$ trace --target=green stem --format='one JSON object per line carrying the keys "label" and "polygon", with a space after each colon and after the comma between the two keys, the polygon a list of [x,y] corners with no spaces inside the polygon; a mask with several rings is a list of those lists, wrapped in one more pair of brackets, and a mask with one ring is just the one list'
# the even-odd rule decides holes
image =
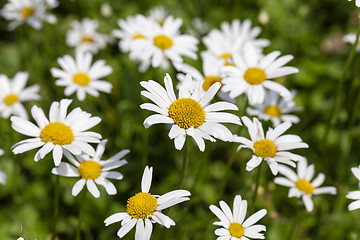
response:
{"label": "green stem", "polygon": [[252,203],[252,207],[254,208],[257,198],[258,189],[260,181],[262,165],[264,165],[263,160],[258,167],[256,177],[256,181],[255,190],[254,190],[251,203]]}
{"label": "green stem", "polygon": [[60,182],[60,177],[59,175],[55,175],[55,184],[54,188],[53,211],[53,223],[52,236],[52,240],[56,240],[57,226],[59,211],[59,200]]}
{"label": "green stem", "polygon": [[342,92],[342,90],[347,74],[355,55],[356,51],[357,43],[359,39],[360,31],[360,24],[358,24],[358,26],[355,43],[353,45],[350,53],[347,60],[338,85],[335,97],[334,103],[331,110],[330,117],[330,121],[328,121],[323,140],[326,140],[328,136],[329,130],[332,127],[337,123],[338,117],[338,113],[340,105],[340,101]]}
{"label": "green stem", "polygon": [[189,139],[185,140],[185,145],[183,151],[183,158],[182,165],[181,176],[179,184],[179,188],[181,188],[183,186],[185,178],[186,169],[188,164],[189,152]]}
{"label": "green stem", "polygon": [[79,198],[80,200],[79,205],[80,205],[79,209],[78,226],[77,224],[76,235],[76,240],[80,240],[81,238],[81,226],[83,219],[84,211],[85,207],[84,206],[86,202],[86,195],[87,191],[88,190],[84,189]]}
{"label": "green stem", "polygon": [[293,218],[291,222],[290,229],[288,233],[286,238],[284,239],[291,240],[295,231],[297,223],[299,220],[300,216],[298,208],[296,208],[295,212],[295,216]]}

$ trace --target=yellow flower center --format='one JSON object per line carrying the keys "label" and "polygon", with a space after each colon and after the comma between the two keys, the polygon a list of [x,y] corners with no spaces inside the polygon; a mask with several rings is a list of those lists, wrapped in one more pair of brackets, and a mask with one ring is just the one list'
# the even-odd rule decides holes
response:
{"label": "yellow flower center", "polygon": [[133,39],[136,39],[147,38],[141,34],[135,34],[133,37]]}
{"label": "yellow flower center", "polygon": [[78,168],[78,170],[82,179],[87,179],[85,180],[93,179],[93,180],[99,177],[101,173],[101,167],[99,163],[91,160],[87,160],[83,162],[82,162]]}
{"label": "yellow flower center", "polygon": [[128,199],[126,207],[127,212],[131,217],[139,219],[142,218],[142,219],[151,218],[157,207],[157,201],[155,197],[149,193],[143,192],[141,192]]}
{"label": "yellow flower center", "polygon": [[17,101],[19,100],[18,96],[14,94],[11,94],[7,95],[4,99],[4,101],[7,106],[11,106],[13,104]]}
{"label": "yellow flower center", "polygon": [[275,105],[269,105],[269,107],[268,105],[264,111],[264,113],[273,117],[280,117],[282,113],[281,114],[281,109]]}
{"label": "yellow flower center", "polygon": [[79,85],[82,86],[86,86],[88,85],[90,81],[90,77],[85,73],[78,73],[73,76],[73,82],[74,82]]}
{"label": "yellow flower center", "polygon": [[219,82],[221,83],[221,78],[217,76],[208,76],[203,80],[205,80],[202,86],[205,91],[207,91],[214,83]]}
{"label": "yellow flower center", "polygon": [[265,139],[254,143],[253,148],[254,146],[255,151],[255,155],[263,158],[272,157],[274,157],[276,153],[277,150],[276,147],[272,141],[267,139]]}
{"label": "yellow flower center", "polygon": [[264,81],[266,80],[266,73],[262,69],[255,67],[247,69],[244,75],[244,77],[245,81],[252,85],[256,85],[260,84]]}
{"label": "yellow flower center", "polygon": [[192,99],[188,98],[182,98],[175,101],[170,105],[169,110],[169,115],[180,128],[187,129],[191,127],[197,128],[198,127],[205,121],[205,115],[204,108],[196,101]]}
{"label": "yellow flower center", "polygon": [[42,129],[40,133],[40,137],[43,142],[51,142],[56,145],[67,145],[71,143],[74,139],[73,131],[72,131],[70,127],[62,123],[58,122],[52,122],[47,125]]}
{"label": "yellow flower center", "polygon": [[298,179],[296,183],[296,187],[300,190],[306,193],[307,194],[312,194],[312,193],[314,190],[315,189],[310,182],[304,179]]}
{"label": "yellow flower center", "polygon": [[154,40],[154,45],[163,50],[169,49],[173,44],[173,40],[168,37],[164,35],[156,35],[158,36],[154,37],[153,42]]}
{"label": "yellow flower center", "polygon": [[21,14],[23,18],[24,19],[25,19],[31,16],[35,13],[35,10],[31,7],[25,7],[21,12]]}
{"label": "yellow flower center", "polygon": [[90,43],[94,42],[94,39],[90,37],[87,36],[83,36],[81,40],[81,42],[86,43]]}
{"label": "yellow flower center", "polygon": [[232,54],[230,53],[226,53],[220,56],[220,57],[225,60],[225,66],[234,66],[234,64],[233,64],[228,61],[232,56]]}
{"label": "yellow flower center", "polygon": [[237,223],[231,223],[229,226],[229,230],[230,234],[232,237],[241,238],[244,234],[244,228],[241,224]]}

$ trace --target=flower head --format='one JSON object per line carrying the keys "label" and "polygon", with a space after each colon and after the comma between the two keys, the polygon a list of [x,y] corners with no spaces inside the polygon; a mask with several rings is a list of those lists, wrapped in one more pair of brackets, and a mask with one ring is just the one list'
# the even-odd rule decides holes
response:
{"label": "flower head", "polygon": [[89,143],[100,143],[101,135],[95,132],[85,131],[98,124],[102,120],[98,117],[91,117],[91,114],[81,110],[78,106],[67,115],[67,110],[72,101],[68,99],[63,99],[59,102],[52,102],[49,113],[49,120],[45,115],[42,109],[36,106],[32,107],[31,112],[37,126],[31,122],[22,118],[14,116],[11,117],[11,125],[14,130],[31,138],[19,142],[12,146],[12,150],[15,154],[19,154],[35,148],[41,147],[35,155],[34,159],[36,162],[45,157],[49,152],[53,151],[53,157],[55,166],[59,166],[64,151],[68,151],[75,155],[79,155],[83,152],[94,157],[95,151]]}
{"label": "flower head", "polygon": [[[218,102],[213,104],[209,104],[222,85],[219,83],[215,83],[207,90],[205,94],[202,94],[202,83],[198,84],[194,92],[190,91],[186,84],[179,89],[179,98],[177,99],[174,92],[171,77],[167,74],[164,79],[165,88],[153,80],[147,81],[142,81],[140,84],[147,90],[140,93],[156,104],[146,103],[141,105],[140,107],[157,113],[146,118],[143,125],[147,128],[154,124],[163,123],[172,124],[169,134],[170,139],[174,139],[175,148],[179,150],[183,147],[187,135],[191,136],[195,141],[201,151],[205,150],[204,138],[214,142],[216,138],[225,141],[232,141],[233,137],[232,133],[224,126],[219,123],[232,123],[240,125],[240,120],[236,115],[219,111],[228,110],[239,110],[235,105],[227,102]],[[192,78],[188,74],[187,78]]]}
{"label": "flower head", "polygon": [[235,98],[244,93],[246,94],[251,105],[263,103],[265,96],[265,88],[279,93],[282,97],[289,98],[292,96],[289,90],[277,82],[269,80],[299,72],[297,68],[284,65],[294,58],[292,55],[286,55],[276,59],[281,54],[278,50],[264,56],[261,54],[257,53],[255,48],[251,46],[247,46],[244,50],[244,56],[237,54],[232,57],[234,66],[227,66],[223,68],[225,76],[222,82],[223,84],[223,91],[228,92],[231,98]]}
{"label": "flower head", "polygon": [[[356,6],[359,7],[360,7],[360,0],[356,0],[355,3]],[[351,1],[353,0],[349,0],[347,1]]]}
{"label": "flower head", "polygon": [[325,179],[325,175],[321,173],[315,178],[311,180],[314,175],[314,164],[308,165],[305,158],[297,163],[297,174],[291,169],[286,166],[282,165],[279,166],[279,173],[286,177],[276,177],[273,181],[277,184],[285,186],[290,188],[288,195],[288,197],[295,197],[300,198],[301,196],[307,211],[312,211],[314,206],[313,207],[312,195],[325,194],[336,194],[336,188],[331,186],[320,187],[323,183]]}
{"label": "flower head", "polygon": [[172,62],[183,62],[183,55],[197,60],[197,53],[196,55],[198,40],[192,36],[184,34],[180,34],[179,30],[182,24],[182,19],[171,16],[167,16],[162,26],[155,22],[151,28],[144,30],[143,34],[145,37],[133,43],[130,55],[134,59],[141,62],[144,66],[148,66],[152,65],[152,67],[156,68],[160,66],[165,69],[169,68],[169,60]]}
{"label": "flower head", "polygon": [[72,29],[67,32],[66,41],[67,45],[71,47],[76,47],[76,51],[81,51],[90,52],[94,54],[98,53],[99,50],[105,48],[107,40],[107,36],[104,35],[97,32],[98,25],[99,25],[97,20],[93,20],[88,18],[84,18],[81,22],[75,20],[72,25]]}
{"label": "flower head", "polygon": [[161,211],[167,208],[185,201],[189,200],[190,192],[185,190],[175,190],[160,196],[149,193],[152,177],[153,168],[146,166],[142,177],[141,186],[141,191],[128,199],[126,207],[126,212],[122,212],[114,214],[107,218],[104,222],[106,227],[107,226],[116,222],[122,221],[121,226],[117,234],[121,239],[124,236],[136,225],[135,240],[149,240],[153,229],[152,223],[158,223],[168,228],[175,225],[175,222],[170,218],[162,213]]}
{"label": "flower head", "polygon": [[215,222],[214,225],[223,226],[215,230],[215,234],[218,236],[217,240],[229,239],[234,240],[239,240],[258,239],[265,239],[264,234],[259,232],[266,231],[266,226],[258,224],[254,225],[256,223],[263,217],[266,215],[267,211],[264,209],[258,211],[245,220],[247,209],[247,201],[242,199],[240,195],[236,195],[234,199],[233,208],[233,212],[230,208],[224,201],[219,201],[220,208],[214,205],[210,205],[210,209],[220,220],[219,222]]}
{"label": "flower head", "polygon": [[293,161],[303,160],[304,158],[296,154],[291,153],[286,150],[301,148],[308,148],[307,144],[303,142],[299,136],[290,134],[281,135],[291,127],[291,123],[287,122],[283,123],[274,128],[269,128],[265,136],[262,125],[257,118],[253,118],[253,122],[247,117],[242,117],[241,119],[247,128],[250,136],[250,140],[243,137],[237,137],[233,140],[236,142],[240,142],[241,144],[238,148],[239,151],[242,147],[251,149],[254,153],[252,157],[247,163],[246,170],[250,171],[261,164],[264,159],[268,164],[273,174],[276,175],[278,171],[279,163],[282,163],[290,165],[294,167],[296,166]]}
{"label": "flower head", "polygon": [[208,50],[201,52],[202,56],[206,55],[210,55],[219,59],[225,60],[225,65],[231,65],[232,61],[231,59],[234,54],[238,54],[242,55],[244,51],[245,45],[252,45],[258,52],[262,52],[262,49],[270,44],[269,40],[265,39],[257,39],[257,38],[261,32],[261,28],[257,26],[252,28],[252,24],[250,20],[246,19],[242,22],[236,19],[231,22],[232,23],[224,22],[221,25],[221,29],[214,29],[210,31],[208,35],[203,38],[203,41]]}
{"label": "flower head", "polygon": [[[348,207],[349,211],[355,210],[360,208],[360,190],[356,190],[358,191],[350,191],[346,196],[346,198],[353,200],[356,200],[350,204],[349,205]],[[355,167],[351,168],[351,170],[354,175],[359,181],[359,189],[360,187],[360,165],[359,167]]]}
{"label": "flower head", "polygon": [[54,68],[51,69],[51,72],[54,77],[58,78],[55,83],[58,86],[65,86],[64,95],[68,96],[76,92],[77,98],[82,102],[85,98],[87,93],[95,97],[99,96],[98,90],[99,91],[110,93],[112,89],[112,84],[106,81],[100,79],[107,76],[113,72],[112,68],[106,64],[104,60],[99,60],[92,64],[92,57],[91,53],[89,53],[78,51],[75,59],[68,55],[63,56],[65,57],[58,58],[58,62],[62,69]]}
{"label": "flower head", "polygon": [[67,157],[71,164],[62,161],[59,166],[52,169],[53,174],[69,177],[80,177],[73,187],[72,192],[72,196],[77,196],[86,184],[88,190],[96,199],[101,195],[96,185],[103,185],[108,195],[115,195],[117,191],[113,183],[108,180],[108,178],[112,179],[121,180],[124,176],[120,173],[112,170],[120,167],[126,164],[127,162],[123,157],[131,151],[127,150],[124,150],[106,160],[102,160],[102,156],[105,150],[105,147],[107,140],[102,140],[97,147],[94,157],[91,157],[86,154],[82,154],[75,157],[65,151],[65,156]]}
{"label": "flower head", "polygon": [[273,91],[269,91],[265,96],[264,102],[260,104],[256,104],[251,107],[248,107],[246,110],[249,115],[256,116],[260,119],[267,121],[271,121],[274,126],[278,126],[282,122],[298,123],[300,119],[295,115],[291,114],[292,112],[300,110],[300,108],[295,106],[295,102],[293,100],[295,93],[293,92],[291,98],[283,98],[279,99],[279,95]]}
{"label": "flower head", "polygon": [[28,80],[29,74],[26,72],[18,72],[11,81],[8,77],[4,75],[0,74],[0,112],[3,118],[9,118],[12,114],[28,120],[28,115],[26,110],[22,104],[22,102],[34,100],[38,100],[41,98],[38,94],[39,89],[39,85],[33,85],[26,88],[25,87]]}
{"label": "flower head", "polygon": [[1,10],[0,14],[6,19],[13,22],[10,23],[8,29],[13,30],[18,26],[25,23],[37,30],[41,29],[43,21],[53,24],[57,21],[56,17],[52,14],[47,13],[48,10],[54,8],[58,6],[58,0],[51,1],[45,0],[9,0]]}

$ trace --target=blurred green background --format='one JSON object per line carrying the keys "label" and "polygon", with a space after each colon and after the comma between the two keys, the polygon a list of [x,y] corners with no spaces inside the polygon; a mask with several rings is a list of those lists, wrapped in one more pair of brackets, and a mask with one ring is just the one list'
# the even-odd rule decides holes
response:
{"label": "blurred green background", "polygon": [[[360,59],[357,53],[344,82],[339,111],[335,112],[338,120],[334,126],[327,127],[336,90],[351,47],[342,42],[342,36],[349,32],[355,32],[358,22],[358,10],[353,2],[342,0],[289,0],[195,1],[188,0],[176,1],[142,0],[138,1],[74,0],[61,0],[60,6],[52,11],[59,18],[56,25],[45,24],[39,32],[24,24],[11,33],[7,29],[8,21],[0,18],[0,73],[12,78],[18,70],[30,72],[29,84],[41,84],[40,94],[44,100],[24,104],[29,111],[33,103],[43,108],[46,114],[52,101],[58,101],[64,97],[62,88],[56,87],[49,69],[58,66],[56,59],[66,54],[74,55],[74,49],[67,47],[65,43],[66,32],[70,29],[72,21],[88,17],[96,19],[100,22],[99,32],[108,34],[117,27],[117,19],[140,13],[145,14],[153,7],[161,5],[168,9],[170,14],[183,19],[182,31],[190,28],[193,17],[199,17],[212,28],[218,28],[223,21],[251,19],[254,24],[262,27],[261,37],[270,39],[271,45],[263,51],[267,53],[276,50],[295,56],[289,65],[299,67],[300,73],[280,80],[290,89],[296,89],[298,94],[295,100],[304,110],[298,113],[301,121],[287,132],[300,135],[302,139],[310,145],[309,149],[295,152],[307,157],[309,162],[314,163],[317,173],[322,172],[326,175],[325,185],[336,186],[338,190],[337,196],[323,195],[313,197],[315,207],[313,213],[307,213],[300,200],[287,197],[288,188],[274,185],[272,175],[267,166],[263,170],[258,200],[253,209],[267,208],[268,214],[259,222],[267,226],[266,239],[288,240],[293,239],[360,239],[360,210],[349,212],[346,207],[351,201],[345,198],[348,191],[358,189],[356,178],[351,173],[350,168],[360,164],[359,136],[360,131],[357,101],[360,87],[359,70]],[[125,176],[122,181],[111,181],[117,186],[118,194],[110,197],[100,186],[101,196],[98,200],[87,194],[82,239],[117,239],[116,232],[121,227],[119,223],[105,227],[102,221],[112,214],[125,210],[126,200],[140,190],[141,178],[145,164],[155,167],[151,194],[162,194],[177,188],[182,161],[182,152],[176,151],[171,140],[167,136],[169,128],[162,124],[145,129],[141,123],[151,112],[140,110],[139,105],[147,100],[140,96],[140,81],[154,79],[161,83],[166,71],[175,79],[175,70],[155,69],[143,74],[139,73],[136,64],[129,60],[128,55],[120,52],[116,40],[97,55],[94,59],[104,59],[115,71],[105,79],[114,85],[111,95],[101,93],[99,99],[89,96],[82,102],[74,100],[70,108],[79,107],[102,118],[102,122],[93,129],[109,140],[104,157],[109,157],[123,149],[130,149],[131,153],[125,157],[129,163],[118,170]],[[242,150],[236,155],[230,171],[226,171],[226,163],[238,145],[219,141],[215,143],[206,142],[206,150],[202,154],[194,144],[190,143],[190,160],[184,188],[192,192],[192,200],[164,211],[177,225],[168,229],[156,224],[151,239],[216,239],[212,223],[218,220],[209,209],[209,205],[218,203],[222,199],[231,206],[235,195],[240,193],[244,199],[250,199],[255,185],[255,172],[245,172],[244,167],[251,155],[250,151]],[[24,138],[10,127],[10,119],[0,119],[1,148],[5,150],[5,155],[0,157],[0,167],[8,176],[8,184],[0,186],[0,239],[15,239],[20,236],[20,222],[24,223],[24,239],[49,239],[53,212],[53,189],[55,177],[51,173],[53,162],[50,154],[38,163],[33,162],[34,150],[18,155],[11,154],[10,147]],[[60,214],[58,227],[59,239],[74,239],[80,203],[79,198],[71,196],[71,189],[77,178],[60,178]],[[101,16],[100,10],[102,3],[110,3],[113,12],[110,17]],[[218,194],[224,178],[228,180],[223,194]],[[134,239],[133,230],[122,239]],[[247,130],[243,126],[239,131],[247,137]],[[229,125],[234,134],[239,129]],[[300,216],[293,225],[294,215]],[[200,67],[200,60],[192,63]],[[1,9],[7,1],[1,1]]]}

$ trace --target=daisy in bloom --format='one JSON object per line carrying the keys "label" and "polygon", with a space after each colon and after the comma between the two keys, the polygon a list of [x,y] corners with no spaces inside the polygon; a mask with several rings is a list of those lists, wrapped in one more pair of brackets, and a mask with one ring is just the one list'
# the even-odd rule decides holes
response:
{"label": "daisy in bloom", "polygon": [[67,45],[71,47],[76,47],[76,51],[86,51],[90,52],[94,54],[98,53],[99,50],[105,48],[107,40],[107,36],[97,32],[98,25],[99,25],[97,20],[93,20],[88,18],[84,18],[81,22],[75,20],[72,25],[72,29],[67,32],[66,41]]}
{"label": "daisy in bloom", "polygon": [[281,135],[291,127],[291,123],[285,122],[274,128],[269,128],[265,136],[262,125],[257,118],[253,118],[252,122],[248,117],[244,116],[241,119],[247,128],[250,136],[250,140],[246,138],[236,136],[234,139],[235,142],[239,142],[242,144],[238,147],[238,151],[242,148],[246,148],[250,149],[255,153],[247,163],[246,168],[247,172],[252,170],[261,164],[264,159],[267,162],[273,174],[276,175],[278,172],[279,163],[287,164],[293,167],[297,165],[293,162],[305,159],[302,156],[288,152],[287,150],[302,148],[308,148],[308,144],[304,143],[299,136],[290,134]]}
{"label": "daisy in bloom", "polygon": [[[349,205],[348,207],[349,211],[355,210],[360,208],[360,190],[356,190],[358,191],[350,191],[346,196],[346,198],[353,200],[356,200],[350,204]],[[359,167],[355,167],[351,168],[351,170],[355,177],[360,181],[360,166]],[[359,183],[359,189],[360,187],[360,182]]]}
{"label": "daisy in bloom", "polygon": [[283,66],[294,58],[292,55],[286,55],[276,59],[280,55],[280,51],[274,51],[267,55],[263,56],[257,53],[255,48],[249,46],[244,49],[244,56],[234,55],[232,59],[235,66],[227,66],[223,68],[225,76],[222,81],[223,85],[223,91],[229,92],[231,98],[235,98],[244,93],[246,94],[251,105],[263,103],[265,96],[265,88],[276,92],[285,98],[291,98],[291,92],[279,83],[269,80],[299,72],[297,68],[289,66]]}
{"label": "daisy in bloom", "polygon": [[119,44],[119,48],[124,52],[129,52],[132,48],[133,43],[143,39],[151,37],[145,35],[149,32],[145,29],[151,29],[155,23],[141,14],[138,14],[134,16],[129,16],[126,20],[120,19],[117,22],[120,28],[120,29],[113,30],[112,35],[120,39]]}
{"label": "daisy in bloom", "polygon": [[293,99],[296,93],[292,92],[291,98],[283,98],[279,99],[279,95],[273,91],[271,91],[267,93],[266,92],[264,102],[260,104],[256,104],[253,106],[246,109],[247,113],[252,116],[256,116],[260,119],[267,121],[271,120],[274,126],[278,126],[282,122],[298,123],[301,120],[297,116],[289,113],[301,110],[301,108],[295,106]]}
{"label": "daisy in bloom", "polygon": [[142,177],[141,186],[141,191],[128,199],[126,207],[126,212],[122,212],[114,214],[107,218],[104,222],[106,226],[121,221],[121,227],[117,233],[118,237],[121,238],[124,236],[136,225],[135,240],[146,240],[150,239],[153,227],[151,223],[158,223],[168,228],[175,225],[175,222],[170,218],[161,212],[162,210],[185,201],[189,200],[190,192],[185,190],[175,190],[160,196],[158,195],[153,195],[149,192],[151,184],[153,168],[146,166]]}
{"label": "daisy in bloom", "polygon": [[52,76],[59,79],[54,83],[58,86],[65,86],[64,94],[67,96],[72,95],[75,91],[79,101],[83,101],[85,98],[87,93],[95,97],[99,96],[99,91],[110,93],[112,89],[112,84],[106,81],[99,79],[107,76],[113,72],[112,68],[106,64],[104,60],[99,60],[92,64],[92,57],[91,53],[86,52],[78,51],[75,59],[68,55],[63,56],[65,57],[58,58],[58,62],[62,69],[52,68],[51,70]]}
{"label": "daisy in bloom", "polygon": [[47,13],[47,10],[52,9],[58,6],[58,1],[56,0],[9,0],[0,12],[3,17],[11,22],[8,27],[10,30],[14,30],[18,26],[25,23],[37,30],[41,29],[43,21],[53,24],[57,21],[56,17],[52,14]]}
{"label": "daisy in bloom", "polygon": [[34,160],[37,162],[44,157],[52,150],[55,166],[59,166],[64,151],[68,151],[75,155],[79,155],[83,152],[91,156],[95,156],[95,149],[88,143],[99,143],[101,138],[100,134],[94,132],[86,131],[98,124],[102,120],[98,117],[91,117],[91,114],[81,110],[78,106],[67,115],[67,110],[72,101],[68,99],[63,99],[59,102],[52,102],[49,113],[49,120],[45,115],[42,109],[36,106],[36,105],[32,107],[31,112],[32,116],[36,122],[37,126],[31,122],[19,117],[13,116],[10,119],[12,123],[11,125],[14,130],[31,138],[19,142],[12,146],[12,153],[19,154],[35,148],[41,147],[35,155]]}
{"label": "daisy in bloom", "polygon": [[258,50],[256,51],[262,52],[262,49],[270,44],[270,41],[266,39],[257,39],[257,38],[261,32],[261,28],[257,26],[252,28],[252,23],[248,18],[241,23],[237,18],[230,23],[226,22],[221,23],[221,30],[217,29],[211,30],[208,35],[203,38],[203,42],[208,49],[201,54],[205,55],[209,54],[214,56],[225,60],[226,65],[230,65],[232,64],[230,60],[234,54],[242,54],[244,50],[245,45],[252,45]]}
{"label": "daisy in bloom", "polygon": [[214,205],[210,205],[210,210],[219,218],[220,222],[214,222],[214,224],[222,227],[217,229],[216,228],[215,233],[218,237],[217,240],[237,240],[260,239],[265,239],[264,234],[259,232],[266,231],[266,226],[258,224],[254,225],[256,223],[262,218],[266,215],[267,211],[264,209],[258,211],[245,220],[247,209],[247,201],[242,199],[240,195],[236,195],[234,199],[233,208],[233,212],[230,208],[224,201],[219,201],[220,208]]}
{"label": "daisy in bloom", "polygon": [[169,68],[169,60],[172,62],[183,62],[182,56],[186,56],[197,60],[197,53],[196,55],[198,40],[192,36],[184,34],[180,34],[179,30],[182,24],[182,19],[178,18],[175,19],[173,16],[167,16],[162,26],[161,24],[155,23],[154,27],[149,29],[144,29],[144,36],[149,36],[140,41],[136,41],[133,46],[132,52],[130,53],[133,58],[137,59],[146,65],[150,65],[155,68],[160,66],[165,69]]}
{"label": "daisy in bloom", "polygon": [[[0,171],[0,183],[2,184],[6,184],[6,174],[4,172]],[[0,155],[1,157],[4,153],[4,152],[1,148],[0,150]]]}
{"label": "daisy in bloom", "polygon": [[131,151],[127,150],[124,150],[106,160],[101,160],[103,153],[104,153],[107,140],[102,140],[97,147],[94,157],[91,157],[86,154],[82,154],[75,157],[67,152],[64,153],[71,164],[63,162],[61,162],[59,166],[52,169],[52,173],[58,175],[68,177],[80,177],[81,179],[76,182],[72,190],[72,195],[76,197],[86,184],[88,190],[96,199],[101,195],[96,185],[103,185],[108,195],[115,195],[117,191],[113,183],[108,180],[108,178],[112,179],[121,180],[123,177],[122,173],[110,171],[124,165],[128,162],[122,158]]}
{"label": "daisy in bloom", "polygon": [[[360,7],[360,0],[356,0],[355,3],[357,7]],[[349,0],[347,1],[351,1],[353,0]]]}
{"label": "daisy in bloom", "polygon": [[[155,103],[145,103],[140,106],[141,108],[156,112],[157,114],[152,115],[145,119],[144,123],[145,129],[154,124],[163,123],[172,124],[169,134],[170,139],[174,139],[175,148],[178,150],[182,149],[186,139],[186,135],[191,136],[195,141],[201,151],[205,151],[205,146],[204,139],[214,142],[216,138],[225,141],[232,141],[233,135],[227,128],[219,123],[231,123],[241,125],[240,120],[236,115],[229,113],[219,112],[223,110],[238,110],[236,105],[224,101],[210,104],[210,102],[221,87],[221,83],[216,83],[211,86],[205,94],[202,94],[202,82],[197,86],[194,92],[189,91],[187,85],[183,85],[179,91],[179,98],[177,99],[174,92],[171,78],[167,73],[164,79],[165,88],[153,80],[143,81],[140,84],[147,90],[140,93]],[[188,74],[187,78],[192,78]]]}
{"label": "daisy in bloom", "polygon": [[41,98],[38,94],[39,89],[40,89],[39,85],[33,85],[26,88],[25,87],[27,83],[29,75],[27,72],[18,72],[11,81],[7,76],[0,74],[0,112],[3,118],[8,118],[12,115],[16,115],[24,119],[28,119],[28,115],[26,110],[22,104],[24,102],[34,100],[38,100]]}
{"label": "daisy in bloom", "polygon": [[148,14],[149,18],[153,20],[159,24],[161,25],[164,24],[166,17],[169,16],[169,12],[168,11],[165,7],[160,5],[161,6],[157,6],[150,9]]}
{"label": "daisy in bloom", "polygon": [[321,173],[314,179],[311,181],[314,175],[314,164],[308,165],[306,159],[305,159],[298,162],[297,167],[297,174],[293,170],[286,166],[282,165],[279,166],[279,173],[286,177],[276,177],[274,180],[275,183],[283,186],[290,187],[288,197],[295,197],[299,198],[301,197],[308,212],[312,212],[314,205],[313,207],[312,195],[325,194],[330,194],[335,195],[337,191],[335,187],[331,186],[320,187],[318,186],[322,185],[325,179],[325,175]]}

